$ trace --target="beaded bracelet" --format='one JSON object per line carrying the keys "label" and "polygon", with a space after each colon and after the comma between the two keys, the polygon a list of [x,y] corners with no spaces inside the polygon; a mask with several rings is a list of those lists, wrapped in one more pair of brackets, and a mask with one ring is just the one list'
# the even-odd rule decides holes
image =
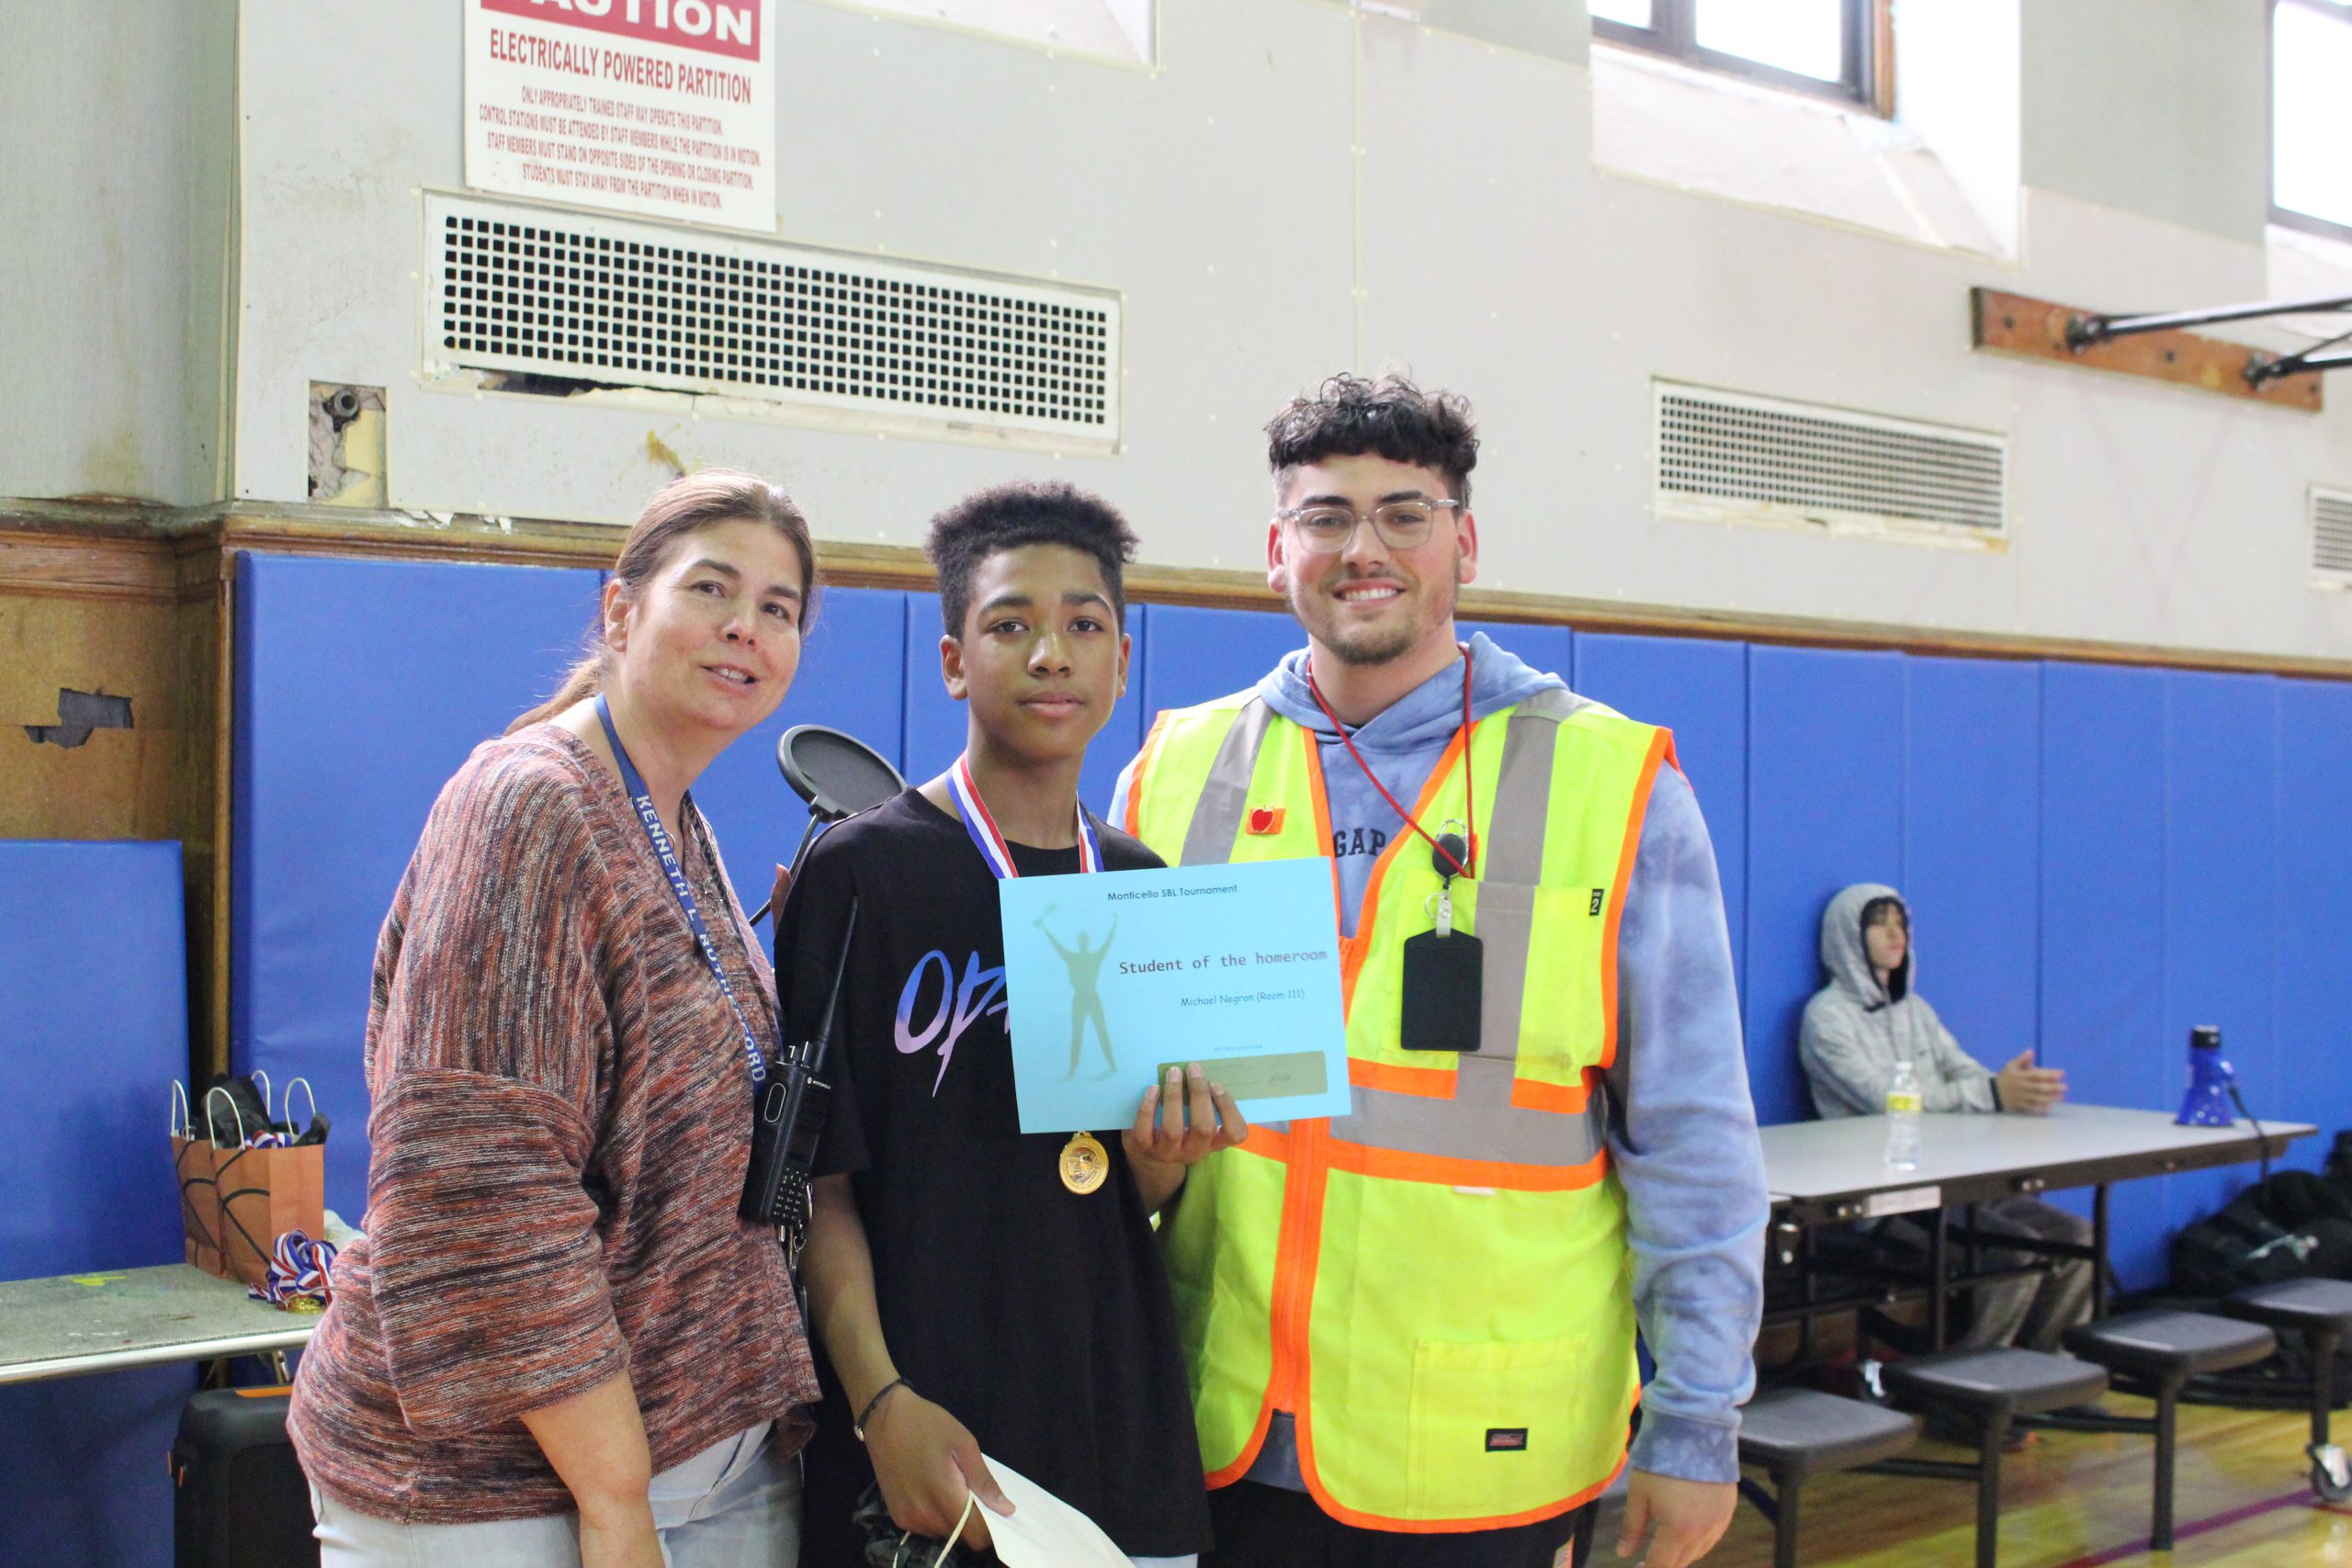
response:
{"label": "beaded bracelet", "polygon": [[854,1434],[862,1444],[866,1441],[866,1427],[876,1410],[888,1393],[900,1387],[910,1387],[904,1377],[897,1377],[886,1384],[871,1397],[853,1424]]}

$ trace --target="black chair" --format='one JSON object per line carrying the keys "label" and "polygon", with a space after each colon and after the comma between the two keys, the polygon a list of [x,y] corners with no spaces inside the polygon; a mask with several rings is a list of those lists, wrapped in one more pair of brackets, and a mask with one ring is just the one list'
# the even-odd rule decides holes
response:
{"label": "black chair", "polygon": [[2330,1427],[2334,1396],[2334,1365],[2340,1344],[2352,1328],[2352,1283],[2328,1279],[2307,1278],[2253,1287],[2233,1293],[2222,1303],[2222,1311],[2280,1332],[2301,1332],[2312,1363],[2310,1460],[2312,1484],[2324,1501],[2339,1504],[2352,1499],[2352,1468],[2344,1450],[2331,1441]]}
{"label": "black chair", "polygon": [[2108,1386],[2108,1372],[2098,1365],[2039,1351],[1996,1348],[1950,1350],[1885,1367],[1881,1377],[1891,1396],[1902,1406],[1965,1421],[1973,1430],[1979,1451],[1975,1464],[1911,1458],[1883,1459],[1866,1467],[1873,1472],[1973,1483],[1977,1489],[1975,1562],[1977,1568],[1995,1568],[1997,1559],[2001,1472],[2005,1442],[2016,1419],[2095,1400]]}
{"label": "black chair", "polygon": [[2155,1438],[2151,1551],[2166,1551],[2173,1547],[2174,1484],[2177,1403],[2183,1387],[2192,1376],[2226,1371],[2261,1360],[2276,1352],[2275,1336],[2261,1325],[2202,1314],[2154,1309],[2120,1314],[2081,1325],[2065,1332],[2064,1344],[2075,1356],[2106,1368],[2124,1390],[2154,1397],[2157,1410],[2153,1417],[2067,1412],[2040,1416],[2033,1424],[2068,1430],[2138,1433]]}
{"label": "black chair", "polygon": [[1869,1404],[1805,1389],[1787,1389],[1758,1393],[1742,1411],[1739,1447],[1741,1463],[1766,1470],[1774,1484],[1771,1492],[1743,1476],[1740,1491],[1775,1523],[1775,1568],[1796,1568],[1800,1492],[1811,1474],[1849,1469],[1891,1457],[1912,1445],[1919,1429],[1917,1417]]}

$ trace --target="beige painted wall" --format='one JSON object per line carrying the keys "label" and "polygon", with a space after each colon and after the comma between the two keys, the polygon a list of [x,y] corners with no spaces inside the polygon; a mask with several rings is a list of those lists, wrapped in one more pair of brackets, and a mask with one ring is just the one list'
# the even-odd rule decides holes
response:
{"label": "beige painted wall", "polygon": [[[314,378],[387,386],[391,502],[405,508],[622,521],[663,477],[647,437],[696,463],[739,463],[777,475],[833,539],[911,544],[934,508],[977,484],[1050,471],[1103,490],[1132,513],[1159,565],[1246,567],[1257,558],[1266,508],[1259,425],[1280,400],[1333,368],[1405,364],[1477,400],[1487,439],[1478,495],[1490,587],[1642,604],[2315,657],[2352,658],[2352,597],[2309,585],[2302,504],[2310,483],[2352,484],[2352,381],[2316,419],[2164,387],[1982,357],[1967,348],[1966,292],[1975,283],[2111,309],[2258,299],[2273,272],[2259,222],[2265,11],[2258,0],[2021,0],[2016,73],[1987,99],[2015,105],[2017,146],[1962,173],[1973,203],[1998,209],[2000,169],[2020,168],[2015,261],[1946,251],[1595,168],[1586,21],[1573,0],[1445,0],[1359,9],[1329,0],[1161,0],[1156,70],[1069,58],[825,0],[778,0],[780,232],[790,241],[1114,287],[1126,303],[1125,449],[1115,456],[1064,456],[643,407],[455,394],[419,385],[420,191],[462,187],[458,0],[382,6],[239,0],[242,131],[232,494],[267,503],[304,499],[303,396]],[[2003,433],[2013,445],[2013,537],[1995,553],[1654,519],[1648,506],[1650,384],[1659,376]],[[117,312],[124,344],[96,376],[68,383],[70,278],[1,241],[21,290],[44,302],[27,379],[0,406],[41,435],[0,454],[0,495],[115,487],[176,501],[203,493],[201,359],[151,310]],[[67,204],[40,216],[92,273],[119,219]],[[91,98],[96,75],[168,75],[158,59],[82,51],[53,99]],[[118,208],[193,221],[171,163],[124,186]],[[113,291],[125,298],[196,258],[175,241]]]}

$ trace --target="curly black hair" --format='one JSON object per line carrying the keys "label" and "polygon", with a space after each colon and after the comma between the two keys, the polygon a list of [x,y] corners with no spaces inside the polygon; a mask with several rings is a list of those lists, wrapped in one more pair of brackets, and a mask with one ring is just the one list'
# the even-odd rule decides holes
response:
{"label": "curly black hair", "polygon": [[1038,543],[1064,546],[1091,556],[1097,562],[1119,623],[1124,628],[1123,564],[1133,559],[1139,539],[1122,514],[1107,502],[1061,480],[1006,483],[976,492],[935,514],[930,525],[924,549],[936,570],[944,628],[947,636],[962,637],[974,573],[985,559],[1002,551]]}
{"label": "curly black hair", "polygon": [[1370,379],[1341,372],[1327,379],[1311,394],[1294,399],[1268,423],[1269,457],[1278,494],[1284,491],[1295,469],[1332,457],[1374,454],[1396,462],[1430,468],[1445,477],[1453,498],[1468,507],[1470,497],[1469,476],[1476,462],[1478,443],[1473,410],[1466,397],[1445,391],[1424,392],[1404,375],[1387,372]]}

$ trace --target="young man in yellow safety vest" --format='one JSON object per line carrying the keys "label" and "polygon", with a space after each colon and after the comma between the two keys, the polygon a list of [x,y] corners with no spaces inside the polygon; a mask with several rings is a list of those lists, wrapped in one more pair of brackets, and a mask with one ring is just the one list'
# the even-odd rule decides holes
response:
{"label": "young man in yellow safety vest", "polygon": [[[1582,698],[1481,637],[1457,641],[1454,604],[1479,558],[1467,483],[1478,445],[1466,401],[1395,378],[1336,376],[1268,425],[1278,509],[1267,533],[1268,571],[1308,639],[1250,692],[1159,716],[1123,782],[1114,818],[1172,864],[1331,856],[1342,944],[1352,1114],[1267,1126],[1194,1168],[1161,1224],[1218,1541],[1210,1568],[1344,1563],[1352,1568],[1533,1568],[1582,1561],[1593,1501],[1624,1466],[1629,1415],[1644,1404],[1619,1552],[1649,1536],[1648,1568],[1683,1568],[1720,1539],[1736,1502],[1737,1407],[1750,1390],[1767,1204],[1715,860],[1668,734]],[[1646,1392],[1637,1382],[1636,1323],[1657,1365]]]}

